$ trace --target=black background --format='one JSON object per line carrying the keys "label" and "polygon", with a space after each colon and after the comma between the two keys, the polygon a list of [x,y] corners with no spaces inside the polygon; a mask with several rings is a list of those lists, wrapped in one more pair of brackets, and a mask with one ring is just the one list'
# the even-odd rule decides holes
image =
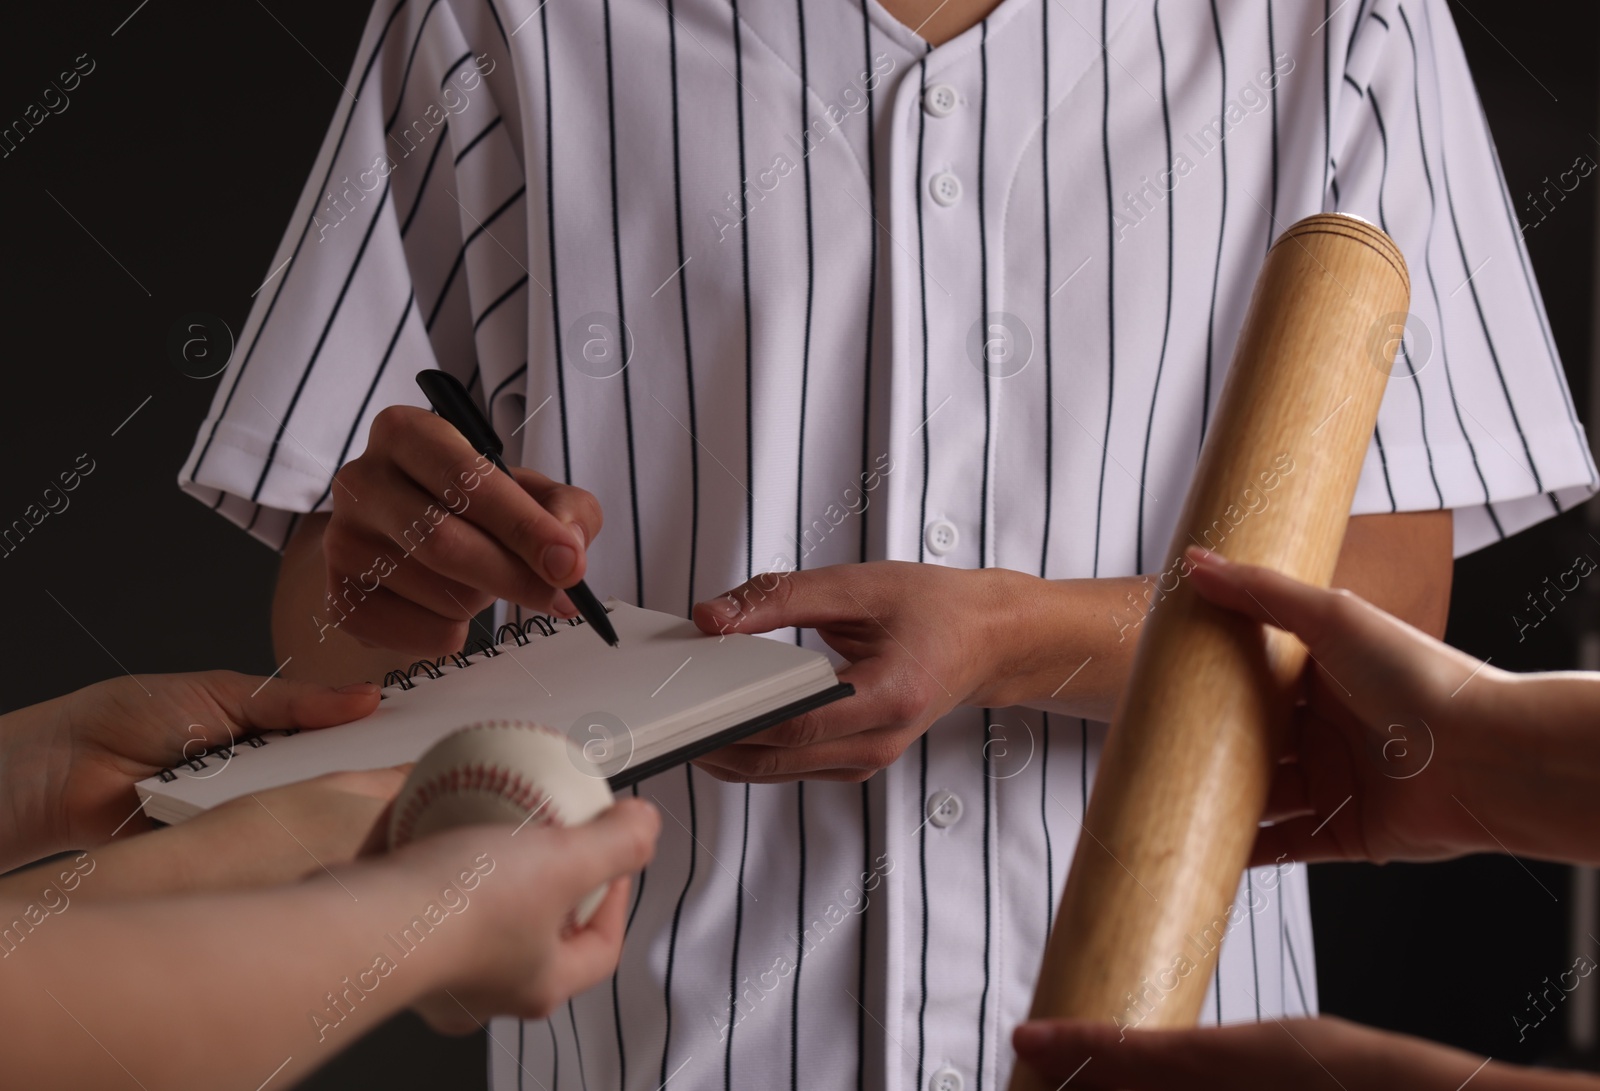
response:
{"label": "black background", "polygon": [[[367,6],[282,0],[212,4],[178,0],[121,1],[9,5],[1,19],[0,118],[14,118],[83,53],[95,62],[63,113],[49,116],[0,166],[0,330],[2,358],[0,524],[8,524],[84,452],[97,468],[12,556],[0,558],[2,706],[25,705],[116,674],[229,667],[264,674],[275,668],[266,623],[276,556],[177,490],[174,482],[217,381],[186,378],[168,356],[168,334],[181,316],[204,311],[240,330],[339,98]],[[1475,858],[1437,866],[1317,866],[1311,874],[1323,1010],[1514,1060],[1551,1060],[1566,1051],[1562,1011],[1518,1042],[1512,1016],[1526,1017],[1527,993],[1572,964],[1564,942],[1569,900],[1566,868],[1502,858]],[[1478,0],[1452,4],[1518,206],[1582,154],[1598,157],[1600,8],[1592,4],[1531,5]],[[1458,562],[1449,640],[1510,669],[1572,667],[1578,630],[1595,603],[1573,601],[1521,641],[1510,616],[1525,594],[1592,549],[1580,510]],[[1578,405],[1588,404],[1596,182],[1587,182],[1526,236]],[[446,1042],[402,1016],[315,1077],[314,1086],[480,1087],[488,1047],[482,1036]],[[195,1033],[248,1033],[247,1029],[196,1025],[174,1012]],[[204,958],[204,951],[173,951],[173,959]]]}

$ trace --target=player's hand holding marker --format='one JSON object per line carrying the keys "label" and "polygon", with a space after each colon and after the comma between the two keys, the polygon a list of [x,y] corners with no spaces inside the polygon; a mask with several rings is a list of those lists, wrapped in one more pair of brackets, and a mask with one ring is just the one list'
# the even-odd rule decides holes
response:
{"label": "player's hand holding marker", "polygon": [[585,576],[587,546],[602,530],[601,508],[593,495],[529,469],[512,467],[510,477],[498,472],[450,423],[422,408],[392,405],[375,416],[365,452],[339,470],[331,494],[333,509],[322,539],[331,617],[341,630],[368,644],[419,655],[437,655],[463,646],[472,616],[501,598],[531,610],[575,618],[577,612],[563,591]]}

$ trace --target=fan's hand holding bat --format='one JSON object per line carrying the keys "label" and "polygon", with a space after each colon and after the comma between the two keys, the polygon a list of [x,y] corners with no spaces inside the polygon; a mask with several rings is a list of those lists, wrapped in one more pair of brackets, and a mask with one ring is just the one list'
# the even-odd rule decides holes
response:
{"label": "fan's hand holding bat", "polygon": [[[1206,599],[1297,635],[1311,652],[1304,705],[1294,727],[1290,752],[1276,776],[1253,862],[1336,860],[1430,860],[1483,851],[1507,851],[1554,860],[1597,863],[1600,850],[1600,676],[1579,674],[1511,675],[1447,647],[1347,592],[1317,589],[1263,568],[1229,563],[1200,549],[1189,550],[1195,590]],[[1090,1089],[1235,1088],[1293,1091],[1332,1077],[1347,1087],[1452,1091],[1467,1082],[1486,1091],[1575,1091],[1600,1085],[1593,1076],[1522,1069],[1432,1043],[1328,1017],[1216,1028],[1131,1030],[1084,1020],[1040,1020],[1021,1025],[1013,1036],[1019,1059],[1043,1077]]]}
{"label": "fan's hand holding bat", "polygon": [[1267,819],[1255,846],[1254,862],[1338,860],[1435,860],[1477,852],[1509,852],[1563,862],[1600,864],[1600,676],[1576,673],[1519,675],[1499,670],[1431,638],[1347,592],[1317,589],[1262,568],[1232,564],[1202,550],[1190,549],[1195,590],[1210,601],[1296,634],[1310,650],[1306,702],[1291,734],[1291,750],[1272,783]]}

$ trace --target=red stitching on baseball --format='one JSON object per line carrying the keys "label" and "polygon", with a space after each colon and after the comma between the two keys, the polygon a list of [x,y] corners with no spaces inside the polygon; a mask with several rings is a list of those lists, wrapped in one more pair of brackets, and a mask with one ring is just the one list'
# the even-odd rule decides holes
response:
{"label": "red stitching on baseball", "polygon": [[[430,804],[444,795],[483,792],[505,799],[525,812],[538,815],[532,820],[536,825],[565,824],[559,809],[537,784],[499,766],[480,762],[466,767],[455,767],[436,775],[416,788],[397,821],[394,841],[396,848],[410,843],[417,821]],[[474,726],[534,726],[504,722]]]}

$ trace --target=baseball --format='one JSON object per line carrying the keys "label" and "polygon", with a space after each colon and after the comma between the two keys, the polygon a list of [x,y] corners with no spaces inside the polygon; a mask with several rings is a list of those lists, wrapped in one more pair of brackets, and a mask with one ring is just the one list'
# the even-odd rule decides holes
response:
{"label": "baseball", "polygon": [[[465,727],[441,739],[417,761],[396,799],[390,820],[389,847],[394,850],[437,831],[470,824],[545,825],[571,826],[585,823],[611,805],[614,797],[602,772],[564,735],[545,725],[514,721],[491,721]],[[573,919],[578,927],[587,924],[605,896],[608,883],[586,895],[574,910]]]}

